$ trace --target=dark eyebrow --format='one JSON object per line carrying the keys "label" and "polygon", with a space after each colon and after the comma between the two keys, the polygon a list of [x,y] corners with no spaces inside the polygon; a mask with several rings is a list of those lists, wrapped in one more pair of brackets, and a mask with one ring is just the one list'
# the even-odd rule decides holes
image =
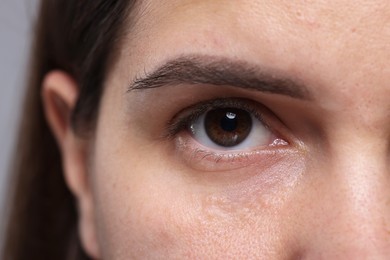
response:
{"label": "dark eyebrow", "polygon": [[276,72],[271,72],[261,68],[242,61],[237,61],[225,58],[221,58],[209,56],[184,56],[170,61],[143,77],[135,79],[129,87],[128,91],[149,89],[182,84],[204,84],[222,86],[229,86],[258,91],[266,93],[285,95],[293,98],[309,100],[310,96],[308,90],[305,86],[287,77],[283,76]]}

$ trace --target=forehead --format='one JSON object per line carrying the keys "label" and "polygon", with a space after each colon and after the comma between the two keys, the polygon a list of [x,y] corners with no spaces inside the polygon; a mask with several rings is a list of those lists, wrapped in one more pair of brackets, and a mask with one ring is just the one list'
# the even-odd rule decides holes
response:
{"label": "forehead", "polygon": [[157,66],[164,61],[173,57],[192,53],[220,56],[243,60],[261,65],[266,65],[302,78],[309,85],[313,85],[323,95],[333,92],[368,91],[382,97],[385,91],[389,98],[390,88],[387,82],[390,82],[390,2],[386,0],[362,1],[339,0],[329,1],[299,0],[295,1],[279,0],[230,0],[168,0],[164,1],[141,1],[134,29],[136,33],[129,37],[127,44],[129,50],[129,54],[134,62],[140,62],[145,66],[139,71]]}
{"label": "forehead", "polygon": [[378,43],[382,38],[385,42],[390,35],[390,2],[386,0],[358,1],[343,0],[339,1],[324,1],[302,0],[295,1],[255,0],[176,0],[168,0],[164,1],[141,1],[139,20],[140,29],[146,32],[150,32],[162,34],[167,33],[174,33],[179,29],[181,34],[185,32],[187,37],[192,33],[197,37],[201,37],[200,32],[210,36],[219,36],[220,42],[232,40],[228,37],[239,35],[235,40],[239,41],[243,38],[251,37],[257,42],[262,43],[266,37],[269,41],[276,38],[280,41],[280,36],[295,42],[310,34],[310,38],[305,38],[303,42],[312,42],[320,39],[328,42],[334,42],[334,37],[338,37],[340,42],[347,41],[355,37],[362,37],[360,43],[369,43],[365,40],[369,38],[371,43],[374,39]]}

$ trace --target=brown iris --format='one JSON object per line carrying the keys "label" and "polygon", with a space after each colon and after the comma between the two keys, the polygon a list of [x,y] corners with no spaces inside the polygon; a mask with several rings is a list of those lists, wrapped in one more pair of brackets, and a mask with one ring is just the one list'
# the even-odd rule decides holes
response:
{"label": "brown iris", "polygon": [[221,109],[215,109],[210,111],[206,114],[205,121],[205,130],[209,138],[215,143],[221,146],[228,147],[236,146],[246,139],[250,132],[252,128],[252,119],[250,115],[247,111],[241,109],[229,108],[223,108]]}

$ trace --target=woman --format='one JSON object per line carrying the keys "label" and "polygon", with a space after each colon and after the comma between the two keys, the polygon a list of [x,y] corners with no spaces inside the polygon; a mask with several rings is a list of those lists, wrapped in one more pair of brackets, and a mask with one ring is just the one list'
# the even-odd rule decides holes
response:
{"label": "woman", "polygon": [[390,3],[385,0],[363,1],[266,1],[254,0],[235,1],[201,0],[132,1],[126,0],[107,1],[43,0],[42,4],[33,63],[21,133],[20,149],[15,160],[12,205],[4,259],[358,259],[387,259],[390,254],[390,164],[390,85]]}

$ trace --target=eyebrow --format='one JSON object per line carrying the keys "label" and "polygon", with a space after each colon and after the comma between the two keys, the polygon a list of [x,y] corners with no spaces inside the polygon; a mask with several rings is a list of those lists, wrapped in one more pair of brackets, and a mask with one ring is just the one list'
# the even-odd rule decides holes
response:
{"label": "eyebrow", "polygon": [[188,84],[192,85],[199,84],[203,84],[219,86],[230,86],[245,89],[253,90],[265,93],[283,95],[298,99],[309,100],[310,98],[309,92],[307,87],[293,79],[282,75],[275,71],[265,69],[246,62],[224,58],[205,56],[184,56],[169,61],[150,73],[143,77],[137,78],[130,85],[127,91],[151,89],[167,86],[172,86],[184,84]]}

